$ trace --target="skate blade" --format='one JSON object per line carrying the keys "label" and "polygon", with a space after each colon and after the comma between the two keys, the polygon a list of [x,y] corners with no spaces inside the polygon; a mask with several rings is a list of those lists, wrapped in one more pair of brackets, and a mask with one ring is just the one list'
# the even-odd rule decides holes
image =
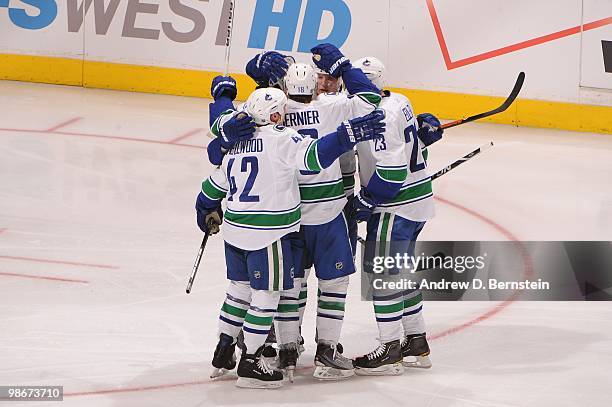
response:
{"label": "skate blade", "polygon": [[415,356],[417,357],[411,356],[405,357],[402,362],[403,366],[407,368],[413,368],[428,369],[432,367],[432,363],[429,357],[425,355],[426,356]]}
{"label": "skate blade", "polygon": [[404,368],[401,362],[397,362],[397,363],[386,365],[381,366],[377,368],[363,368],[355,367],[355,374],[362,376],[395,376],[403,374]]}
{"label": "skate blade", "polygon": [[236,383],[236,387],[242,388],[263,389],[276,389],[282,387],[282,381],[273,381],[271,382],[250,378],[239,377]]}
{"label": "skate blade", "polygon": [[228,373],[228,370],[223,368],[214,368],[210,375],[210,378],[213,379],[224,376],[225,375]]}
{"label": "skate blade", "polygon": [[355,375],[355,371],[352,369],[346,370],[325,366],[315,366],[313,377],[319,380],[326,381],[334,381],[343,380]]}

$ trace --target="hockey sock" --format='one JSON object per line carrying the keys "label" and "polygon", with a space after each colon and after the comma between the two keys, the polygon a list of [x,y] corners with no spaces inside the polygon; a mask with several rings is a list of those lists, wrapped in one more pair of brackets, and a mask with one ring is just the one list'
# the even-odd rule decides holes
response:
{"label": "hockey sock", "polygon": [[277,344],[281,345],[293,342],[297,343],[299,338],[299,325],[300,321],[299,316],[299,310],[298,299],[301,288],[301,278],[294,278],[294,288],[290,290],[286,290],[281,292],[274,324],[275,325]]}
{"label": "hockey sock", "polygon": [[333,344],[337,344],[339,340],[345,311],[345,304],[349,279],[348,275],[343,277],[329,280],[319,280],[317,319],[317,330],[318,342],[324,341]]}
{"label": "hockey sock", "polygon": [[373,298],[373,302],[375,315],[379,331],[379,339],[381,343],[386,343],[395,340],[399,340],[402,334],[402,330],[403,300],[403,292],[399,291],[395,293],[382,295],[377,295],[375,288]]}
{"label": "hockey sock", "polygon": [[236,281],[231,281],[226,292],[226,299],[222,306],[219,319],[219,333],[225,333],[233,338],[237,337],[241,329],[251,301],[251,289],[248,282]]}
{"label": "hockey sock", "polygon": [[244,335],[244,341],[248,354],[254,354],[265,342],[273,322],[273,318],[278,306],[280,296],[280,292],[276,291],[257,290],[251,289],[252,297],[250,306],[246,314],[243,327]]}
{"label": "hockey sock", "polygon": [[307,295],[308,291],[307,282],[310,272],[310,268],[304,270],[304,276],[301,280],[301,290],[299,294],[298,304],[299,306],[299,325],[301,328],[304,313],[307,302]]}
{"label": "hockey sock", "polygon": [[404,331],[404,335],[419,334],[425,332],[425,324],[422,312],[422,296],[420,290],[416,290],[410,292],[406,291],[404,292],[403,303],[403,310],[402,323]]}

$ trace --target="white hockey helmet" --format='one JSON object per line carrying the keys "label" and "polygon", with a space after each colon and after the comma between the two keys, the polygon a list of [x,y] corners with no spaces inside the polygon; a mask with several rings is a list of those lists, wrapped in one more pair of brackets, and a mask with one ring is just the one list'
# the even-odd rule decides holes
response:
{"label": "white hockey helmet", "polygon": [[386,69],[383,63],[378,59],[374,57],[363,57],[353,63],[353,66],[361,69],[375,86],[382,90],[386,84],[384,78],[385,71]]}
{"label": "white hockey helmet", "polygon": [[270,116],[275,113],[279,113],[282,117],[284,114],[284,109],[287,102],[287,98],[285,94],[282,90],[275,88],[261,88],[254,91],[248,98],[245,104],[245,109],[248,114],[252,116],[257,125],[266,125],[271,123]]}
{"label": "white hockey helmet", "polygon": [[317,82],[317,75],[313,66],[302,63],[295,63],[290,65],[284,79],[284,87],[287,94],[296,96],[298,95],[313,96],[315,93]]}

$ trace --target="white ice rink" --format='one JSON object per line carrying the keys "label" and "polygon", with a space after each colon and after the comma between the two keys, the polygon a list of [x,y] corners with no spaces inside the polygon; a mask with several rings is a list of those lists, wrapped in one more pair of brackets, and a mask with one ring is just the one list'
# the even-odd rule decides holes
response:
{"label": "white ice rink", "polygon": [[[424,305],[434,367],[390,378],[354,378],[341,383],[317,382],[312,378],[314,308],[311,300],[306,313],[306,354],[302,356],[296,382],[277,391],[238,390],[230,379],[214,382],[208,379],[218,316],[226,285],[221,237],[210,238],[192,295],[183,292],[202,235],[195,224],[194,200],[202,180],[212,168],[205,158],[207,100],[0,81],[0,385],[64,385],[64,403],[33,404],[72,406],[175,406],[242,405],[375,406],[598,406],[612,406],[612,307],[610,303],[558,302],[430,302]],[[496,147],[435,182],[437,218],[429,222],[420,238],[427,240],[612,240],[612,136],[470,123],[447,132],[444,140],[431,148],[430,168],[437,169],[491,139]],[[346,354],[353,356],[372,350],[377,332],[370,304],[359,300],[358,277],[353,277],[342,339]],[[311,279],[310,297],[316,296],[316,284]]]}

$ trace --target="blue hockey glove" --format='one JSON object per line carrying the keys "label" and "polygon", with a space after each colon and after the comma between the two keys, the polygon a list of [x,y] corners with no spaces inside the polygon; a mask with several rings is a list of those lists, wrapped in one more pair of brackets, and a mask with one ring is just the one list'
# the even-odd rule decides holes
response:
{"label": "blue hockey glove", "polygon": [[417,116],[417,120],[419,127],[418,134],[418,138],[423,142],[426,147],[440,140],[442,137],[444,131],[441,127],[440,121],[433,115],[429,113],[424,113]]}
{"label": "blue hockey glove", "polygon": [[333,44],[325,43],[316,46],[311,49],[313,55],[312,59],[316,66],[327,73],[336,78],[340,78],[345,71],[351,68],[351,64],[349,59],[343,55],[341,51]]}
{"label": "blue hockey glove", "polygon": [[198,195],[195,206],[196,210],[197,219],[197,223],[200,228],[205,234],[208,230],[210,235],[213,235],[219,232],[223,217],[223,213],[220,205],[216,208],[212,210],[205,207],[205,197],[201,191]]}
{"label": "blue hockey glove", "polygon": [[376,203],[370,195],[365,188],[362,188],[358,194],[354,196],[351,200],[351,221],[361,222],[366,221],[371,217],[373,211],[376,207]]}
{"label": "blue hockey glove", "polygon": [[250,139],[254,134],[256,127],[253,118],[244,112],[240,112],[223,124],[220,128],[220,133],[219,135],[221,147],[226,150],[230,149],[237,143],[241,141]]}
{"label": "blue hockey glove", "polygon": [[385,117],[385,114],[383,110],[378,109],[367,115],[343,122],[337,129],[339,140],[348,152],[356,143],[380,138],[383,136],[386,126],[384,121]]}
{"label": "blue hockey glove", "polygon": [[211,86],[211,94],[214,100],[217,100],[220,96],[225,96],[229,97],[232,101],[236,98],[237,92],[237,88],[235,79],[230,76],[216,76],[213,80]]}
{"label": "blue hockey glove", "polygon": [[281,79],[285,76],[289,66],[285,56],[275,51],[266,51],[256,56],[247,63],[246,72],[259,86],[267,87],[279,83]]}

